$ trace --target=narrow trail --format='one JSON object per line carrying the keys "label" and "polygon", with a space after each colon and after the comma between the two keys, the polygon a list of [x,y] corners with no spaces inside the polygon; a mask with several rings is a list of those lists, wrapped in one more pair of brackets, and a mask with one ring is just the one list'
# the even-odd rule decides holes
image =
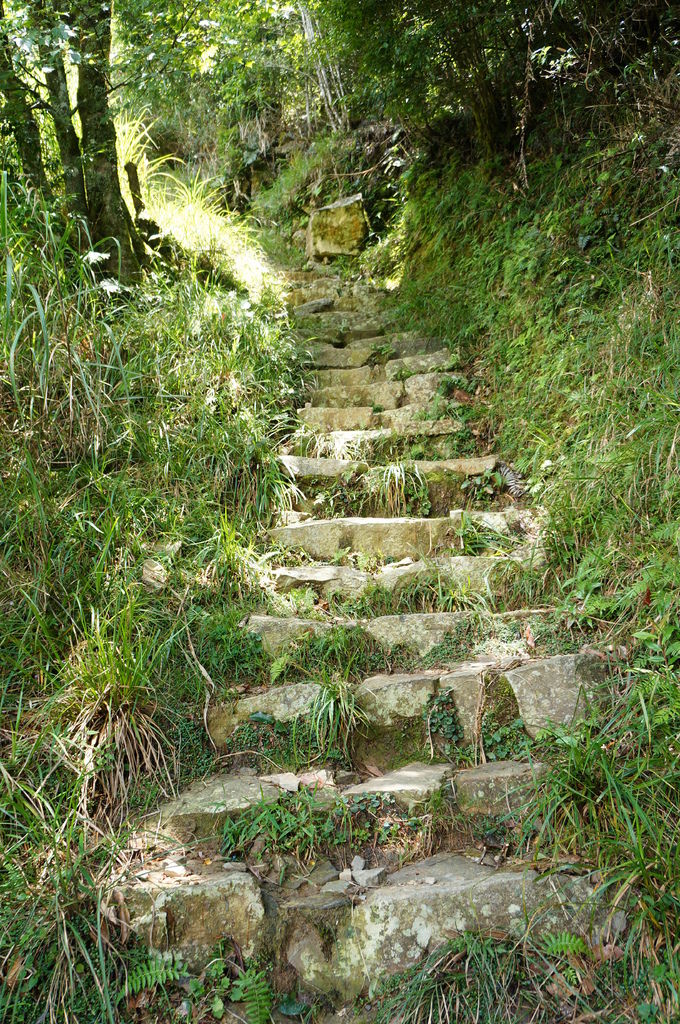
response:
{"label": "narrow trail", "polygon": [[[517,815],[540,783],[543,765],[527,760],[485,760],[480,734],[482,718],[500,700],[511,701],[531,738],[550,722],[570,724],[583,712],[584,698],[605,672],[596,654],[559,654],[537,660],[519,629],[505,641],[507,624],[529,622],[536,609],[494,615],[488,645],[463,664],[436,654],[467,617],[465,603],[502,585],[506,573],[522,573],[543,558],[537,515],[497,493],[478,508],[465,482],[491,474],[498,460],[490,454],[456,456],[465,426],[457,412],[451,350],[439,340],[397,330],[383,297],[362,287],[348,288],[321,270],[289,274],[289,301],[294,308],[301,358],[312,361],[315,384],[299,414],[301,428],[280,455],[299,492],[293,511],[284,511],[270,533],[273,557],[270,585],[279,596],[313,590],[318,604],[312,616],[252,614],[242,628],[259,636],[266,652],[279,657],[304,635],[332,630],[340,624],[356,626],[386,649],[411,651],[409,669],[366,677],[354,691],[364,721],[353,771],[334,772],[315,763],[306,785],[322,809],[337,800],[385,799],[414,821],[432,814],[433,799],[454,820]],[[295,985],[340,1006],[352,1001],[385,976],[410,966],[455,934],[468,931],[521,936],[530,922],[534,935],[569,929],[599,943],[612,923],[587,874],[542,874],[504,849],[451,847],[426,857],[427,849],[405,865],[378,850],[351,850],[344,863],[319,860],[303,867],[259,854],[267,864],[227,860],[219,854],[223,825],[256,806],[274,805],[306,782],[290,773],[265,776],[243,767],[196,784],[146,822],[148,853],[144,869],[124,890],[133,929],[154,948],[177,950],[191,967],[205,966],[216,943],[231,938],[246,958],[262,954],[293,975]],[[282,723],[311,716],[322,683],[310,681],[278,685],[208,712],[212,740],[221,748],[236,725],[258,712]],[[433,576],[462,597],[460,609],[366,615],[376,588],[393,601]],[[406,459],[426,498],[427,515],[403,515],[398,488],[386,494],[394,515],[365,514],[385,478],[385,466]],[[464,742],[476,750],[478,765],[459,769],[425,727],[428,711],[438,699],[454,706]],[[342,515],[328,514],[328,490],[343,484]],[[333,614],[336,600],[359,602],[360,616]],[[480,553],[465,551],[469,535]]]}

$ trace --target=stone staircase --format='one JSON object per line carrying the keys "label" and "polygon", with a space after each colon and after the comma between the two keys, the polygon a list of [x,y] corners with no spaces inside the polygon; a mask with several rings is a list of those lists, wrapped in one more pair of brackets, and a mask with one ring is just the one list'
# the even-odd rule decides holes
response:
{"label": "stone staircase", "polygon": [[[423,741],[423,723],[433,699],[443,696],[455,706],[464,745],[478,742],[481,710],[497,691],[514,701],[529,738],[552,722],[567,725],[576,720],[605,672],[603,660],[594,652],[533,659],[526,650],[503,653],[496,649],[468,662],[431,664],[365,677],[353,693],[362,713],[361,764],[374,770],[334,773],[315,764],[310,776],[242,768],[196,783],[144,822],[143,861],[126,882],[125,897],[133,930],[153,948],[177,950],[192,968],[205,966],[219,941],[231,939],[245,957],[262,956],[286,971],[293,987],[341,1007],[367,991],[375,981],[410,966],[454,935],[470,930],[517,936],[570,930],[597,944],[625,925],[620,915],[611,915],[587,874],[564,871],[544,875],[515,857],[486,857],[482,848],[462,845],[402,864],[371,851],[345,853],[343,862],[298,863],[260,850],[255,858],[233,861],[220,852],[224,825],[255,808],[274,806],[293,791],[310,793],[322,812],[374,797],[414,818],[432,813],[433,799],[452,820],[517,819],[540,785],[545,766],[532,761],[492,761],[461,769]],[[391,595],[434,576],[464,595],[490,593],[505,570],[523,571],[542,559],[537,516],[506,501],[500,508],[460,508],[464,481],[493,471],[495,456],[461,457],[456,450],[463,423],[453,412],[455,395],[452,352],[438,340],[392,331],[376,294],[348,292],[338,279],[312,272],[295,276],[293,296],[302,359],[311,360],[314,372],[308,403],[299,413],[302,427],[280,458],[300,493],[295,510],[268,534],[279,561],[268,580],[273,593],[312,592],[317,603],[313,616],[251,614],[241,628],[260,636],[265,652],[276,657],[307,636],[343,626],[358,628],[387,650],[406,648],[423,660],[470,616],[465,610],[352,617],[332,614],[326,607],[330,597],[353,600],[377,588]],[[429,516],[370,516],[314,517],[316,493],[341,482],[350,492],[394,454],[405,458],[428,490],[436,513]],[[305,682],[277,685],[207,710],[207,727],[217,748],[222,750],[237,726],[260,714],[283,724],[309,717],[323,683],[312,678]],[[461,539],[469,528],[488,538],[488,548],[475,555],[460,553]],[[527,612],[509,612],[491,617],[499,626],[523,619]],[[369,569],[341,563],[344,551],[371,561]]]}

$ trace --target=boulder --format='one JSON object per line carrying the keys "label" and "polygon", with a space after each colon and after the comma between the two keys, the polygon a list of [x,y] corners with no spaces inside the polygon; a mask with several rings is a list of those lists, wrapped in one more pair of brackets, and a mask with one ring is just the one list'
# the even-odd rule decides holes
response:
{"label": "boulder", "polygon": [[227,819],[261,802],[275,802],[282,795],[279,787],[264,782],[253,776],[234,773],[228,773],[195,783],[176,798],[162,804],[147,824],[147,830],[151,827],[161,836],[181,842],[213,838],[219,835]]}
{"label": "boulder", "polygon": [[392,797],[396,803],[408,810],[427,802],[430,797],[440,790],[446,781],[454,772],[454,766],[450,764],[427,764],[420,762],[415,762],[377,778],[371,778],[344,791],[343,796],[359,797],[377,793]]}
{"label": "boulder", "polygon": [[505,677],[515,693],[521,718],[529,735],[533,738],[550,724],[569,726],[583,717],[588,703],[598,685],[606,675],[606,664],[596,654],[585,653],[559,656],[530,662],[506,673]]}
{"label": "boulder", "polygon": [[406,867],[389,876],[387,883],[368,891],[365,900],[339,912],[330,946],[309,920],[290,931],[284,952],[289,964],[294,967],[306,989],[327,995],[337,1006],[356,999],[374,981],[412,967],[428,953],[455,936],[472,930],[521,938],[530,922],[533,937],[564,930],[589,937],[605,917],[605,908],[598,902],[588,878],[556,873],[542,878],[534,871],[518,865],[497,871],[459,855],[439,854]]}
{"label": "boulder", "polygon": [[308,223],[306,241],[306,252],[309,258],[318,258],[337,255],[354,255],[360,252],[369,234],[369,226],[361,194],[354,194],[311,212]]}
{"label": "boulder", "polygon": [[258,884],[250,874],[237,871],[222,871],[218,865],[212,872],[177,883],[174,879],[151,878],[132,883],[124,892],[126,906],[130,914],[130,927],[140,940],[152,950],[164,952],[170,949],[178,953],[192,970],[200,971],[213,959],[216,944],[232,938],[245,958],[256,956],[264,950],[267,932],[264,906]]}
{"label": "boulder", "polygon": [[356,690],[356,698],[366,715],[369,726],[390,727],[408,720],[420,718],[430,698],[435,694],[439,674],[436,670],[411,673],[380,674],[365,679]]}
{"label": "boulder", "polygon": [[279,686],[273,686],[260,693],[245,697],[232,704],[215,706],[208,710],[207,722],[210,735],[216,745],[221,746],[239,723],[246,722],[256,711],[270,715],[278,722],[288,722],[309,711],[315,699],[319,689],[317,684],[298,683]]}
{"label": "boulder", "polygon": [[453,776],[452,782],[457,804],[466,814],[505,815],[523,806],[535,791],[536,783],[545,772],[545,766],[539,763],[526,763],[508,760],[488,763],[460,771]]}
{"label": "boulder", "polygon": [[308,634],[322,632],[331,628],[331,623],[326,621],[301,619],[294,617],[288,618],[254,614],[249,616],[246,627],[249,632],[254,633],[260,636],[264,650],[271,654],[276,654],[282,648],[296,640]]}
{"label": "boulder", "polygon": [[365,590],[372,578],[368,573],[350,567],[331,565],[312,565],[296,567],[281,567],[273,571],[274,587],[277,592],[286,593],[301,587],[308,587],[326,597],[334,595],[358,596]]}

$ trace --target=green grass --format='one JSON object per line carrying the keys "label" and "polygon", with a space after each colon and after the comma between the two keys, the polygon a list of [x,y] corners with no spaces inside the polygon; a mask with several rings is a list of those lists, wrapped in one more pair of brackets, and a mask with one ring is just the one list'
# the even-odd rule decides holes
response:
{"label": "green grass", "polygon": [[[293,493],[273,453],[289,431],[301,381],[291,337],[269,266],[248,232],[220,212],[208,186],[150,175],[146,180],[152,214],[176,237],[180,258],[175,268],[158,262],[130,293],[101,285],[96,260],[52,210],[3,176],[0,188],[0,241],[4,271],[0,320],[0,445],[3,451],[0,496],[0,556],[2,631],[0,638],[0,865],[2,973],[0,977],[0,1017],[20,1022],[44,1012],[52,1021],[112,1020],[117,1016],[108,991],[123,970],[104,912],[111,872],[128,817],[215,766],[202,722],[205,699],[265,670],[260,644],[238,629],[239,611],[260,594],[256,548],[275,510],[290,503]],[[160,563],[163,580],[158,590],[146,583],[145,561]]]}

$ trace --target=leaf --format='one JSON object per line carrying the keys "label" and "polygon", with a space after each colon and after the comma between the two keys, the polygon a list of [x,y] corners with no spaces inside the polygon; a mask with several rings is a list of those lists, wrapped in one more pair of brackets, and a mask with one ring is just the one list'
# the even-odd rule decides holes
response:
{"label": "leaf", "polygon": [[309,1008],[307,1005],[289,995],[283,999],[277,1008],[279,1012],[285,1016],[293,1017],[303,1015]]}
{"label": "leaf", "polygon": [[224,1003],[220,996],[216,994],[211,1004],[211,1013],[217,1020],[221,1020],[223,1018],[225,1010]]}
{"label": "leaf", "polygon": [[252,713],[249,717],[249,721],[262,724],[272,724],[276,721],[273,715],[264,712],[259,711]]}
{"label": "leaf", "polygon": [[536,642],[529,624],[527,624],[523,632],[523,634],[528,650],[535,650],[536,646]]}

